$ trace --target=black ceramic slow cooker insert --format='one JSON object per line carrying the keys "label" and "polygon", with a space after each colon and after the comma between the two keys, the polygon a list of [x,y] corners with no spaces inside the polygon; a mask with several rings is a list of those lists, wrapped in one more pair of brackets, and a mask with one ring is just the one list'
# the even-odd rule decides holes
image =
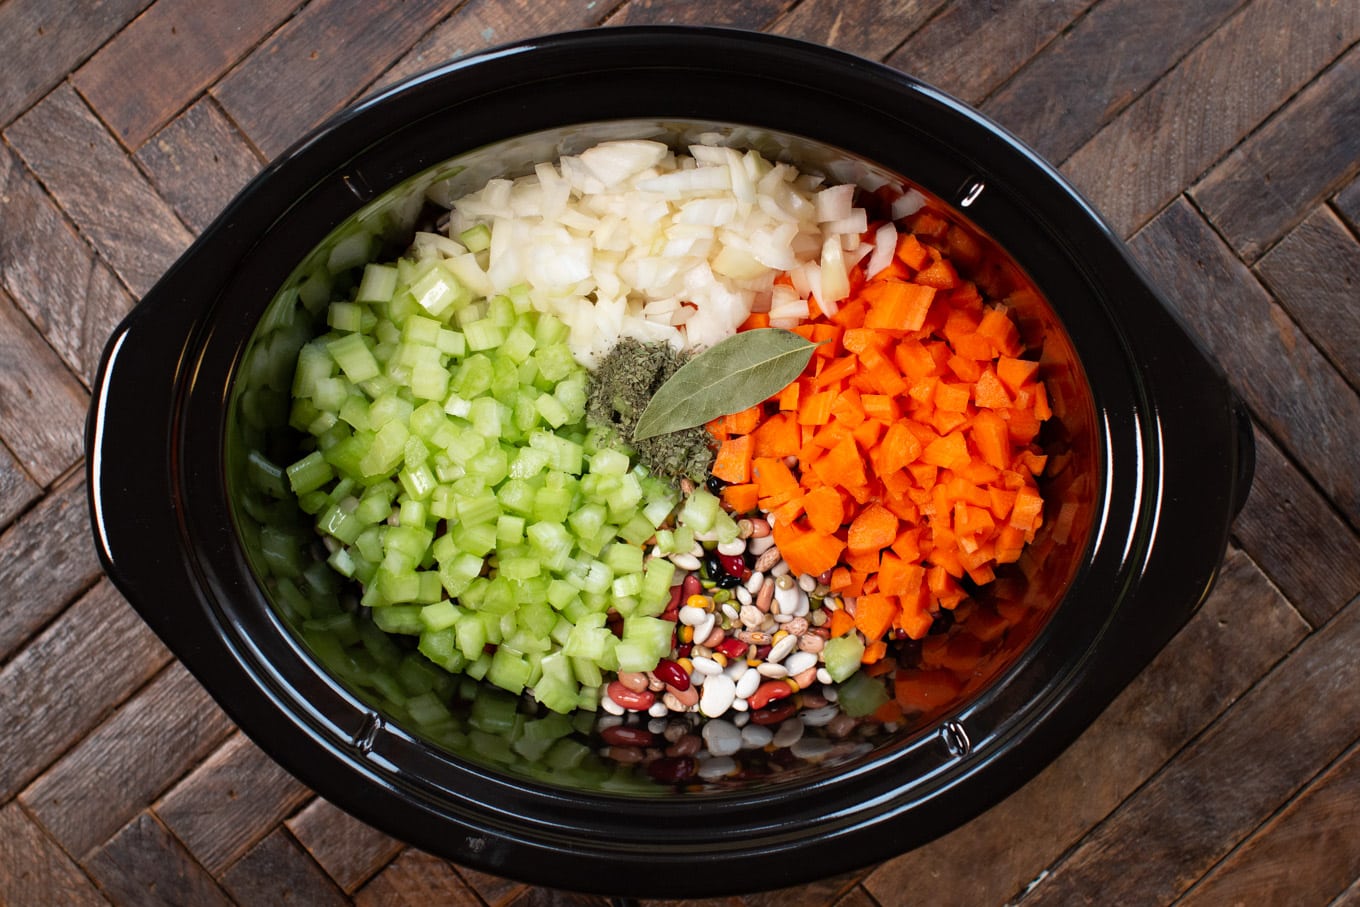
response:
{"label": "black ceramic slow cooker insert", "polygon": [[[281,157],[244,190],[116,330],[102,358],[88,430],[90,490],[96,542],[109,574],[135,608],[255,742],[313,789],[373,825],[423,849],[493,873],[558,887],[618,894],[691,897],[796,883],[879,861],[937,837],[1007,796],[1063,750],[1186,622],[1208,593],[1251,476],[1249,424],[1219,371],[1190,339],[1109,228],[1059,175],[1015,139],[964,105],[898,72],[829,49],[769,36],[709,29],[623,28],[543,37],[471,57],[410,80],[340,114]],[[305,552],[314,540],[294,501],[258,494],[255,457],[285,463],[298,438],[286,424],[295,351],[317,328],[317,277],[398,252],[426,210],[427,190],[463,191],[612,137],[657,137],[679,148],[700,133],[872,189],[889,182],[923,192],[1000,253],[1038,291],[1019,318],[1043,338],[1041,364],[1055,402],[1047,494],[1076,513],[1015,578],[1017,594],[1038,615],[972,693],[923,725],[869,726],[833,758],[794,759],[719,785],[669,785],[599,763],[592,715],[576,715],[560,733],[578,746],[552,766],[503,744],[526,719],[522,704],[474,681],[437,680],[456,715],[443,737],[423,732],[402,708],[403,691],[361,681],[370,662],[395,655],[365,629],[327,635],[307,613],[307,596],[344,593],[320,572],[299,573],[278,560],[280,546]]]}

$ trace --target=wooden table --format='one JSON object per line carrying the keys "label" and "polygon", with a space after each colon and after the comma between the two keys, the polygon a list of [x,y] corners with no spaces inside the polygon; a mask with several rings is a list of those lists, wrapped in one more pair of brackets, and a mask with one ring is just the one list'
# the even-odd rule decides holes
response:
{"label": "wooden table", "polygon": [[241,736],[100,575],[86,515],[82,430],[96,358],[114,325],[247,179],[330,112],[403,76],[503,41],[576,26],[674,22],[739,25],[822,41],[912,72],[990,113],[1057,163],[1107,216],[1225,369],[1257,420],[1258,467],[1251,497],[1236,524],[1221,581],[1204,609],[1068,752],[1011,799],[937,843],[851,876],[747,900],[784,906],[1039,903],[1360,905],[1360,394],[1360,4],[1352,0],[850,0],[467,0],[461,4],[431,0],[9,0],[0,4],[0,691],[0,904],[601,904],[601,899],[526,887],[409,850],[315,797]]}

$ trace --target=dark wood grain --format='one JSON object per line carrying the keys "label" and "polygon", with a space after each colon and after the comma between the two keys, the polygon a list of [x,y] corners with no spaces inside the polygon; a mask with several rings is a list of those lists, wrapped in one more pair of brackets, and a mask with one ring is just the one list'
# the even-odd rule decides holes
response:
{"label": "dark wood grain", "polygon": [[8,758],[0,761],[0,802],[10,798],[66,749],[100,723],[104,716],[167,663],[170,655],[107,580],[103,581],[78,601],[0,671],[0,728],[4,728]]}
{"label": "dark wood grain", "polygon": [[308,795],[307,789],[241,734],[229,740],[191,774],[169,792],[155,807],[157,814],[210,873],[217,875],[294,810]]}
{"label": "dark wood grain", "polygon": [[1237,551],[1227,557],[1218,585],[1198,614],[1068,750],[1018,792],[981,816],[935,842],[883,864],[864,883],[869,893],[886,905],[908,889],[924,904],[951,905],[1002,904],[1013,897],[1042,870],[1113,810],[1227,708],[1306,635],[1308,628],[1248,557]]}
{"label": "dark wood grain", "polygon": [[1336,209],[1354,230],[1360,230],[1360,178],[1355,178],[1334,197],[1333,202]]}
{"label": "dark wood grain", "polygon": [[1171,205],[1133,239],[1131,248],[1161,286],[1180,288],[1170,297],[1182,317],[1216,357],[1261,422],[1336,503],[1354,525],[1360,525],[1360,396],[1343,380],[1198,213],[1183,198]]}
{"label": "dark wood grain", "polygon": [[962,0],[949,5],[887,58],[888,63],[968,102],[978,105],[1016,70],[1093,4],[1094,0],[1059,0],[1038,4],[1017,0]]}
{"label": "dark wood grain", "polygon": [[[1360,814],[1360,749],[1355,747],[1235,852],[1215,868],[1179,902],[1184,907],[1203,907],[1234,903],[1327,904],[1360,875],[1360,852],[1352,846],[1356,822]],[[1281,866],[1290,866],[1288,874],[1277,871]]]}
{"label": "dark wood grain", "polygon": [[1283,234],[1310,213],[1315,205],[1360,172],[1360,47],[1354,47],[1320,75],[1192,189],[1191,196],[1238,253],[1249,262],[1255,260]]}
{"label": "dark wood grain", "polygon": [[[127,148],[136,149],[250,50],[301,4],[301,0],[257,0],[244,4],[231,0],[159,0],[103,47],[72,76],[74,85]],[[138,78],[127,77],[134,70]]]}
{"label": "dark wood grain", "polygon": [[944,0],[891,0],[887,2],[867,4],[847,4],[831,0],[804,0],[774,22],[770,28],[771,32],[823,44],[873,59],[882,59],[888,55],[944,5]]}
{"label": "dark wood grain", "polygon": [[142,812],[86,862],[87,869],[98,881],[112,902],[120,907],[231,907],[231,901],[202,866],[196,863],[180,842],[149,812]]}
{"label": "dark wood grain", "polygon": [[879,907],[876,901],[860,886],[856,886],[835,902],[835,907]]}
{"label": "dark wood grain", "polygon": [[88,402],[85,390],[5,293],[0,292],[0,438],[28,472],[41,485],[49,484],[73,465],[82,454],[84,417]]}
{"label": "dark wood grain", "polygon": [[288,828],[316,861],[343,890],[351,893],[403,849],[401,843],[355,818],[324,799],[318,798],[285,822]]}
{"label": "dark wood grain", "polygon": [[524,888],[513,900],[508,902],[511,907],[609,907],[609,901],[602,897],[577,893],[542,887]]}
{"label": "dark wood grain", "polygon": [[86,487],[83,475],[77,473],[61,483],[43,500],[0,537],[0,594],[4,601],[4,620],[0,622],[0,663],[61,611],[76,595],[90,586],[98,578],[100,567],[95,553],[86,507]]}
{"label": "dark wood grain", "polygon": [[24,470],[7,448],[0,444],[0,532],[6,527],[31,503],[41,495],[41,489]]}
{"label": "dark wood grain", "polygon": [[1331,903],[1328,907],[1357,907],[1360,903],[1360,878],[1357,878],[1348,888]]}
{"label": "dark wood grain", "polygon": [[377,86],[386,86],[422,71],[479,51],[538,34],[598,25],[622,0],[590,0],[586,2],[565,2],[559,0],[468,0],[460,6],[457,15],[449,17],[418,42],[378,80]]}
{"label": "dark wood grain", "polygon": [[1027,898],[1030,907],[1079,903],[1166,903],[1198,879],[1260,823],[1356,740],[1360,719],[1360,660],[1352,656],[1360,642],[1360,602],[1350,604],[1245,695],[1234,709],[1182,752],[1109,819],[1093,831]]}
{"label": "dark wood grain", "polygon": [[[446,905],[450,907],[482,907],[484,902],[459,875],[448,862],[413,849],[408,849],[389,866],[362,888],[354,898],[354,903],[360,907],[428,907],[433,904]],[[505,902],[500,900],[486,900],[493,907]]]}
{"label": "dark wood grain", "polygon": [[59,846],[34,823],[15,802],[0,810],[0,904],[19,906],[48,904],[69,907],[107,907],[108,902],[101,896],[92,882]]}
{"label": "dark wood grain", "polygon": [[1360,319],[1356,304],[1360,296],[1360,242],[1329,207],[1321,206],[1258,262],[1257,271],[1275,297],[1313,341],[1354,385],[1360,385]]}
{"label": "dark wood grain", "polygon": [[119,146],[116,140],[68,84],[54,90],[9,128],[4,134],[85,236],[135,294],[144,294],[187,246],[192,236]]}
{"label": "dark wood grain", "polygon": [[706,9],[686,0],[627,0],[606,22],[610,25],[709,25],[753,29],[758,29],[770,22],[793,4],[796,0],[752,0],[726,5],[719,10]]}
{"label": "dark wood grain", "polygon": [[131,297],[113,273],[80,236],[47,193],[8,148],[0,147],[0,197],[5,199],[4,229],[0,231],[0,283],[56,352],[88,387],[106,340],[133,303]]}
{"label": "dark wood grain", "polygon": [[493,907],[507,903],[524,887],[521,883],[499,876],[460,866],[456,868],[459,875],[485,902]]}
{"label": "dark wood grain", "polygon": [[44,773],[18,798],[69,852],[81,857],[103,842],[203,758],[232,731],[233,725],[197,682],[175,662]]}
{"label": "dark wood grain", "polygon": [[0,80],[0,126],[8,123],[64,78],[73,69],[149,4],[151,0],[111,0],[93,4],[79,0],[10,0],[0,6],[0,60],[4,61],[5,78]]}
{"label": "dark wood grain", "polygon": [[[1062,169],[1104,213],[1118,232],[1126,236],[1134,232],[1279,107],[1282,100],[1300,89],[1360,36],[1360,5],[1322,0],[1255,0],[1200,44],[1169,73],[1070,157]],[[1291,26],[1283,29],[1277,24],[1287,19]]]}
{"label": "dark wood grain", "polygon": [[[1156,80],[1247,0],[1201,0],[1192,4],[1176,0],[1109,0],[1099,3],[1028,62],[982,106],[983,111],[999,120],[1051,160],[1062,161]],[[1111,55],[1110,48],[1117,43],[1120,51]]]}
{"label": "dark wood grain", "polygon": [[[814,907],[839,901],[841,896],[857,886],[868,873],[863,870],[819,879],[795,887],[780,887],[743,896],[742,901],[754,907]],[[776,883],[780,880],[775,876],[770,882]]]}
{"label": "dark wood grain", "polygon": [[300,907],[342,907],[350,902],[333,882],[284,829],[280,827],[253,847],[223,874],[221,884],[240,907],[284,907],[291,904]]}
{"label": "dark wood grain", "polygon": [[1256,465],[1250,495],[1233,525],[1233,535],[1312,626],[1319,626],[1360,592],[1360,540],[1329,503],[1291,464],[1267,434],[1255,431]]}
{"label": "dark wood grain", "polygon": [[203,98],[177,117],[138,150],[137,157],[158,190],[193,232],[202,232],[235,195],[263,167],[257,153],[226,118],[217,104],[211,98]]}
{"label": "dark wood grain", "polygon": [[445,15],[449,7],[438,0],[377,0],[359,5],[340,0],[315,0],[275,33],[210,90],[250,140],[270,158],[277,156],[314,126],[358,94],[358,90],[381,73],[409,46]]}

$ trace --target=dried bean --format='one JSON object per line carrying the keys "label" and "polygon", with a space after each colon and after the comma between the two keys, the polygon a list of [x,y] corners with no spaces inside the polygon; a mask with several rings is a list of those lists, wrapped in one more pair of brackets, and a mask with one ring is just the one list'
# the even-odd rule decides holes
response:
{"label": "dried bean", "polygon": [[694,760],[687,756],[682,757],[668,757],[657,759],[647,765],[647,771],[656,780],[663,783],[677,783],[687,780],[695,774],[697,767]]}
{"label": "dried bean", "polygon": [[645,674],[638,672],[631,672],[619,671],[617,677],[618,681],[630,690],[634,692],[642,692],[648,688],[648,680]]}
{"label": "dried bean", "polygon": [[601,739],[608,744],[620,746],[645,747],[651,746],[655,742],[654,735],[644,728],[633,725],[619,725],[606,728],[601,731]]}
{"label": "dried bean", "polygon": [[767,577],[762,584],[756,597],[755,606],[758,610],[764,613],[769,611],[773,600],[775,589],[775,581],[771,578]]}
{"label": "dried bean", "polygon": [[645,711],[652,705],[656,698],[654,694],[648,690],[636,691],[630,689],[617,681],[613,681],[606,687],[606,697],[624,709],[639,711]]}
{"label": "dried bean", "polygon": [[740,538],[729,542],[720,542],[717,547],[718,553],[723,556],[740,556],[746,551],[746,543],[744,539]]}
{"label": "dried bean", "polygon": [[665,751],[666,756],[675,757],[694,756],[702,747],[702,741],[700,737],[692,733],[683,735],[673,742]]}
{"label": "dried bean", "polygon": [[752,567],[753,572],[767,572],[781,563],[781,556],[776,547],[770,547],[759,555]]}
{"label": "dried bean", "polygon": [[697,557],[691,554],[679,553],[671,556],[671,560],[677,568],[688,571],[696,571],[700,569],[701,563]]}
{"label": "dried bean", "polygon": [[798,707],[797,703],[790,699],[751,712],[751,722],[760,725],[768,725],[780,723],[796,714]]}
{"label": "dried bean", "polygon": [[676,686],[668,685],[664,695],[673,698],[681,706],[677,709],[672,706],[672,711],[684,711],[698,703],[699,699],[699,694],[692,681],[682,688]]}
{"label": "dried bean", "polygon": [[751,536],[754,538],[764,538],[769,536],[771,532],[770,524],[764,519],[757,518],[751,520]]}
{"label": "dried bean", "polygon": [[605,749],[604,754],[606,758],[621,764],[637,764],[642,762],[644,757],[643,752],[635,746],[610,746]]}
{"label": "dried bean", "polygon": [[654,676],[668,686],[682,690],[688,688],[690,684],[689,676],[685,670],[673,660],[662,658],[652,672]]}

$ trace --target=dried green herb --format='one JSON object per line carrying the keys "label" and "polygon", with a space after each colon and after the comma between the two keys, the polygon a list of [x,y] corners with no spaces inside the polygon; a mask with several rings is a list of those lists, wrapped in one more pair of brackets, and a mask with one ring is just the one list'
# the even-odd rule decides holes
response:
{"label": "dried green herb", "polygon": [[656,392],[638,419],[632,435],[636,441],[701,426],[717,417],[741,411],[757,404],[780,391],[800,376],[817,345],[790,331],[766,328],[742,332],[725,339],[686,362]]}
{"label": "dried green herb", "polygon": [[686,355],[663,343],[643,343],[627,337],[622,340],[601,361],[592,373],[587,404],[587,419],[591,424],[611,430],[621,442],[632,449],[640,461],[653,475],[676,482],[684,475],[701,483],[706,478],[714,456],[711,436],[701,427],[640,440],[635,440],[633,428],[659,388],[686,363]]}

